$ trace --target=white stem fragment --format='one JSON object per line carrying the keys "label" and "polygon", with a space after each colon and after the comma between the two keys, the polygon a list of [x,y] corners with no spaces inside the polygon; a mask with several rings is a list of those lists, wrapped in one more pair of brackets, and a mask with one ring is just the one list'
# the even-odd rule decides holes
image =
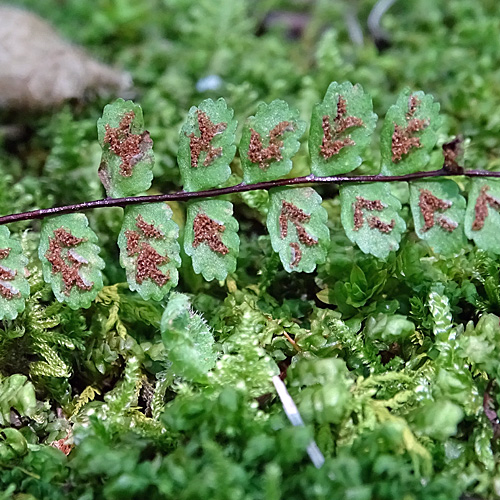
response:
{"label": "white stem fragment", "polygon": [[[283,406],[284,411],[293,426],[304,426],[304,423],[296,405],[287,390],[285,385],[278,375],[272,377],[272,380]],[[313,464],[317,469],[321,468],[325,461],[325,458],[314,440],[312,440],[307,447],[307,452]]]}

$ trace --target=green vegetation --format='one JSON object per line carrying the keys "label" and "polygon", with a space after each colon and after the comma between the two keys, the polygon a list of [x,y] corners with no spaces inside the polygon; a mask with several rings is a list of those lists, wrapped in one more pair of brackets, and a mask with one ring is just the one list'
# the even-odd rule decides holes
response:
{"label": "green vegetation", "polygon": [[[80,246],[72,258],[93,263],[90,275],[83,275],[82,287],[102,279],[102,286],[74,298],[71,275],[54,278],[47,255],[55,261],[58,249],[48,241],[56,219],[10,224],[11,253],[2,256],[2,265],[17,271],[11,285],[20,291],[0,323],[0,499],[118,498],[233,499],[458,499],[465,494],[485,500],[500,497],[499,432],[500,269],[496,239],[498,186],[494,181],[456,177],[407,183],[343,185],[339,193],[331,185],[229,194],[222,199],[95,210],[67,216],[75,241],[60,232],[60,247]],[[453,0],[440,7],[430,0],[395,4],[382,20],[391,44],[379,53],[366,29],[362,46],[349,36],[351,2],[270,2],[190,0],[131,2],[31,2],[19,2],[46,16],[65,34],[108,62],[119,63],[132,73],[148,136],[134,106],[133,131],[142,137],[141,175],[122,183],[119,172],[128,166],[110,152],[113,140],[105,125],[118,130],[123,117],[110,105],[99,124],[99,139],[104,146],[103,164],[95,125],[110,97],[95,97],[45,113],[20,117],[3,111],[4,119],[25,127],[23,139],[2,135],[0,153],[0,215],[102,198],[104,193],[97,170],[109,196],[203,189],[278,178],[346,172],[395,174],[394,163],[402,162],[404,173],[441,168],[444,159],[439,147],[460,133],[466,138],[465,167],[498,171],[500,127],[494,111],[500,108],[500,41],[497,35],[498,3]],[[333,142],[323,144],[328,154],[314,157],[311,145],[322,146],[322,117],[327,113],[361,118],[372,141],[353,127],[356,149],[345,143],[334,166],[329,155]],[[320,245],[301,246],[301,272],[292,272],[296,233],[283,234],[280,217],[285,202],[310,213],[310,229]],[[228,229],[220,262],[196,242],[195,218],[212,210]],[[383,192],[386,206],[380,222],[394,227],[374,244],[367,224],[355,230],[352,211],[358,197],[373,202]],[[213,175],[189,177],[193,159],[188,138],[199,130],[200,111],[226,127],[213,134],[214,143],[198,141],[198,161],[213,160]],[[159,254],[170,256],[161,271],[173,281],[147,281],[136,269],[132,232]],[[281,373],[306,426],[290,426],[270,380]],[[288,130],[281,164],[257,142],[281,122],[298,123]],[[404,132],[410,121],[421,142],[417,156],[393,149],[394,123]],[[304,14],[299,36],[291,36],[284,15],[278,23],[267,12]],[[422,192],[435,196],[436,225],[420,213]],[[313,438],[327,460],[319,470],[310,462],[306,449]],[[339,91],[363,106],[340,113]],[[359,1],[357,15],[363,27],[374,2]],[[479,231],[476,208],[480,196],[489,213]],[[376,128],[367,94],[372,95],[375,114],[392,117]],[[329,87],[331,80],[359,82],[366,94],[347,84]],[[159,224],[167,240],[155,241],[152,220]],[[441,231],[451,220],[462,226],[459,233]],[[411,95],[417,95],[423,109],[412,109]],[[0,226],[0,244],[8,240],[9,232]],[[253,140],[256,162],[245,155]],[[328,129],[342,141],[345,129]],[[311,134],[302,133],[312,112]],[[233,158],[234,144],[247,145]],[[154,143],[153,165],[149,135]]]}

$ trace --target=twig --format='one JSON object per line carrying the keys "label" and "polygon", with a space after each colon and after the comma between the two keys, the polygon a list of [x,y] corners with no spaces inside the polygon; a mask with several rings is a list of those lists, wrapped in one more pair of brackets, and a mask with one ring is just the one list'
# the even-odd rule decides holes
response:
{"label": "twig", "polygon": [[352,7],[348,7],[344,16],[345,21],[347,28],[349,36],[353,44],[359,47],[363,45],[364,41],[363,32],[360,24],[358,19],[356,9]]}
{"label": "twig", "polygon": [[283,331],[283,334],[288,341],[297,351],[297,352],[301,352],[301,350],[300,348],[292,337],[285,331]]}
{"label": "twig", "polygon": [[378,0],[368,16],[367,23],[369,30],[377,46],[377,47],[382,46],[388,44],[389,37],[383,30],[380,25],[381,20],[384,15],[390,8],[394,4],[396,0]]}
{"label": "twig", "polygon": [[[427,178],[449,176],[454,174],[443,168],[438,170],[417,172],[403,175],[390,176],[378,175],[348,176],[335,176],[317,177],[312,174],[308,176],[268,181],[252,184],[243,183],[228,187],[192,192],[183,191],[159,195],[116,198],[108,198],[75,204],[0,216],[0,225],[15,222],[38,219],[106,207],[125,207],[131,205],[172,201],[186,201],[196,199],[213,197],[257,190],[267,190],[278,187],[300,185],[323,184],[340,184],[374,182],[387,182],[408,181]],[[500,172],[477,170],[469,170],[459,174],[468,177],[500,177]]]}

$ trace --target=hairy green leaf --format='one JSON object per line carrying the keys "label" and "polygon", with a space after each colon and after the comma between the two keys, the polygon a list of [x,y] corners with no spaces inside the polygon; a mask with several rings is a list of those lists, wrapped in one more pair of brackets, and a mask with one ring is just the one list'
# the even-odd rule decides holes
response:
{"label": "hairy green leaf", "polygon": [[191,256],[194,270],[197,274],[201,273],[208,282],[214,279],[224,280],[228,274],[236,269],[236,260],[239,250],[238,223],[233,216],[233,207],[230,202],[221,200],[206,200],[193,202],[188,205],[184,242],[184,248],[187,255]]}
{"label": "hairy green leaf", "polygon": [[313,188],[306,187],[304,188],[277,188],[270,190],[270,206],[267,218],[267,225],[273,248],[279,254],[284,267],[289,272],[295,271],[302,272],[312,272],[318,263],[324,262],[330,241],[329,231],[326,225],[327,219],[327,212],[321,205],[322,199]]}
{"label": "hairy green leaf", "polygon": [[429,153],[435,145],[437,138],[437,131],[441,124],[439,113],[439,104],[434,102],[433,97],[422,92],[411,92],[407,88],[398,97],[396,104],[390,107],[385,118],[381,134],[380,146],[382,166],[381,173],[385,175],[401,175],[423,170],[429,160]]}
{"label": "hairy green leaf", "polygon": [[163,314],[160,327],[163,341],[168,351],[168,358],[172,365],[172,369],[175,374],[191,381],[201,381],[215,365],[217,354],[214,350],[214,338],[207,324],[201,315],[193,311],[189,299],[186,295],[178,293],[172,293]]}
{"label": "hairy green leaf", "polygon": [[463,226],[466,202],[459,192],[459,187],[453,180],[439,180],[415,182],[410,184],[410,203],[416,232],[419,238],[426,240],[432,249],[439,254],[451,254],[459,252],[466,242]]}
{"label": "hairy green leaf", "polygon": [[309,151],[311,159],[311,172],[317,176],[323,176],[336,175],[352,171],[362,163],[361,154],[368,145],[377,121],[377,115],[373,113],[373,104],[370,96],[364,92],[360,84],[353,85],[349,82],[341,83],[333,82],[329,86],[323,101],[315,105],[313,109],[309,137]]}
{"label": "hairy green leaf", "polygon": [[390,252],[398,249],[402,234],[406,228],[405,221],[398,215],[402,204],[390,192],[388,185],[383,183],[369,183],[360,185],[342,186],[340,190],[341,210],[341,221],[348,237],[352,242],[357,244],[363,252],[385,259]]}
{"label": "hairy green leaf", "polygon": [[25,275],[25,267],[28,263],[28,259],[22,254],[22,248],[20,243],[10,236],[10,232],[6,226],[0,226],[0,320],[5,319],[11,320],[16,318],[18,314],[24,310],[25,306],[25,299],[29,297],[30,287]]}
{"label": "hairy green leaf", "polygon": [[211,381],[222,387],[236,387],[253,397],[268,393],[272,387],[272,376],[279,373],[279,369],[276,364],[263,346],[269,343],[274,336],[282,335],[282,326],[270,316],[268,311],[261,308],[265,304],[248,288],[241,290],[235,290],[227,296],[222,307],[217,310],[212,316],[216,321],[211,321],[217,331],[222,333],[224,340],[224,352],[211,376]]}
{"label": "hairy green leaf", "polygon": [[154,159],[152,148],[153,144],[148,132],[144,128],[142,108],[131,101],[126,101],[118,98],[113,104],[109,104],[104,108],[103,115],[98,121],[98,137],[103,151],[99,172],[99,176],[109,197],[120,197],[136,195],[150,188],[153,177],[152,171]]}
{"label": "hairy green leaf", "polygon": [[500,232],[500,181],[496,179],[474,179],[469,194],[467,207],[465,217],[465,232],[468,238],[473,240],[478,247],[499,254],[500,250],[499,236]]}
{"label": "hairy green leaf", "polygon": [[85,214],[75,213],[45,219],[42,225],[39,249],[39,257],[42,263],[44,280],[51,285],[52,289],[58,301],[67,303],[72,309],[85,308],[89,306],[103,285],[101,270],[105,267],[104,261],[98,255],[100,249],[96,243],[97,237],[88,224]]}
{"label": "hairy green leaf", "polygon": [[292,168],[292,158],[298,150],[300,146],[299,140],[305,130],[305,122],[299,119],[299,110],[291,109],[285,101],[275,100],[269,104],[261,103],[258,107],[256,115],[249,118],[244,127],[239,148],[243,172],[244,183],[255,183],[270,180],[286,175]]}
{"label": "hairy green leaf", "polygon": [[211,99],[204,100],[198,107],[192,107],[189,111],[187,118],[180,132],[178,155],[178,162],[185,191],[195,191],[215,187],[225,182],[231,174],[230,164],[236,151],[234,143],[237,121],[233,119],[233,110],[228,108],[225,99],[221,98],[215,102]]}
{"label": "hairy green leaf", "polygon": [[138,292],[144,300],[150,299],[161,300],[168,291],[178,283],[178,273],[177,269],[181,263],[179,254],[180,248],[177,241],[178,233],[178,226],[171,220],[172,211],[168,205],[163,203],[130,206],[126,208],[123,224],[118,239],[118,243],[120,250],[120,264],[125,268],[130,289]]}

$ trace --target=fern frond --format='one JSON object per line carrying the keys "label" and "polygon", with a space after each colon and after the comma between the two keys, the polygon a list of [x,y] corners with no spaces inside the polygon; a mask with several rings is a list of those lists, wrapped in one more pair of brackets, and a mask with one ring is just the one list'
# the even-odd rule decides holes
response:
{"label": "fern frond", "polygon": [[88,385],[76,399],[71,416],[77,415],[84,406],[95,399],[96,395],[100,395],[102,393],[96,388]]}

